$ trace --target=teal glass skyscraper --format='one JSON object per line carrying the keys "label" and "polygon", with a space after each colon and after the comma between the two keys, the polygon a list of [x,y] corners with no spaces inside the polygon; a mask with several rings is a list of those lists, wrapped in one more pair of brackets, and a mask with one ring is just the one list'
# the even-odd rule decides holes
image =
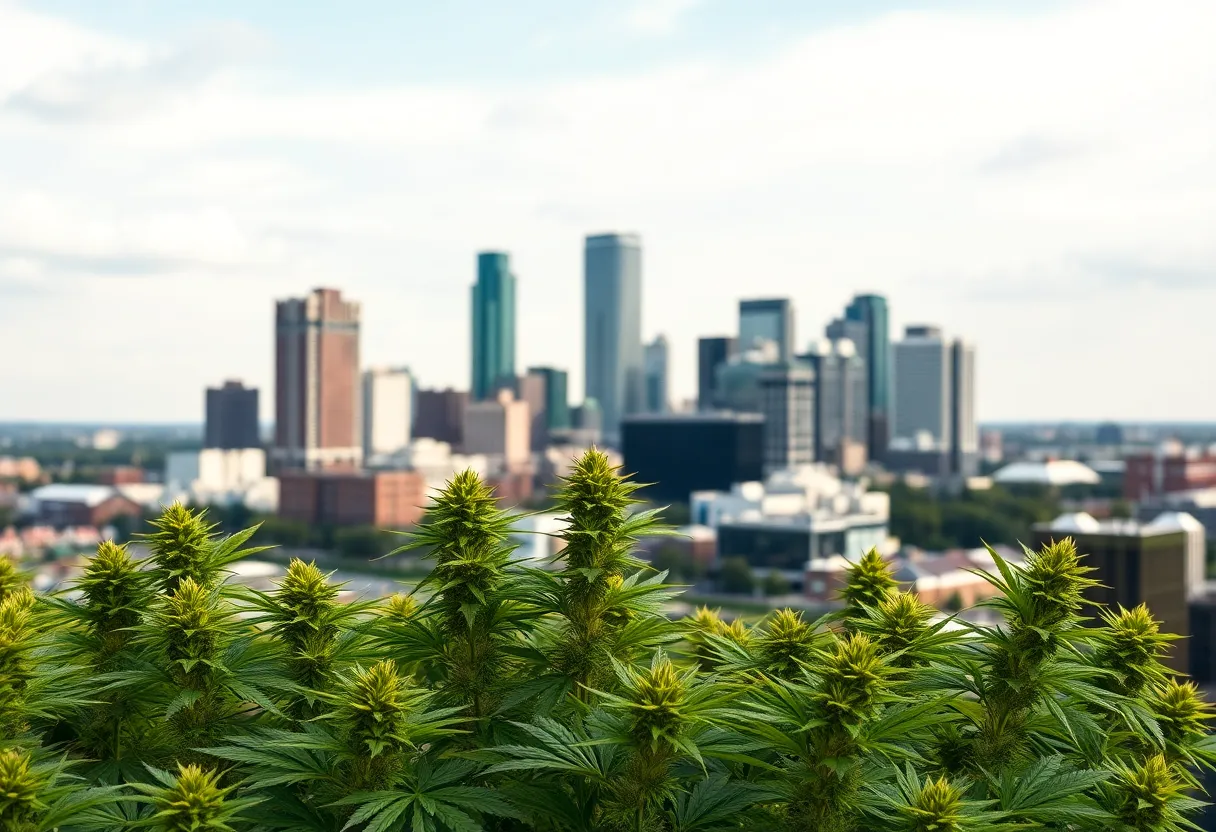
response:
{"label": "teal glass skyscraper", "polygon": [[641,333],[642,300],[641,241],[636,234],[602,234],[588,236],[585,241],[584,262],[585,344],[585,399],[595,399],[601,409],[603,441],[610,446],[619,448],[622,417],[644,411],[644,354]]}
{"label": "teal glass skyscraper", "polygon": [[515,379],[516,318],[515,311],[515,277],[511,274],[508,254],[497,252],[482,252],[477,257],[477,280],[472,289],[472,370],[470,395],[473,400],[486,400],[503,386],[513,386]]}

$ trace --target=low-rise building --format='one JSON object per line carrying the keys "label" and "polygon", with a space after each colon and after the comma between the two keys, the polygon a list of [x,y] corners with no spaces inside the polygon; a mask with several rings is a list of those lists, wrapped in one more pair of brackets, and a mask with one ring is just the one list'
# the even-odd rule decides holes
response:
{"label": "low-rise building", "polygon": [[0,479],[20,480],[26,482],[35,482],[42,478],[42,470],[37,460],[32,457],[22,457],[0,456]]}
{"label": "low-rise building", "polygon": [[266,452],[260,448],[225,449],[221,448],[207,448],[200,450],[169,453],[166,461],[165,480],[166,494],[183,495],[191,502],[202,505],[221,505],[244,504],[252,508],[254,502],[264,507],[277,487],[268,483],[266,471]]}
{"label": "low-rise building", "polygon": [[889,549],[889,495],[867,490],[865,482],[840,480],[828,466],[817,464],[775,472],[765,480],[739,483],[727,491],[693,493],[691,501],[691,522],[716,530],[718,559],[740,556],[761,573],[780,572],[791,584],[802,587],[811,561],[841,556],[853,562],[871,548]]}
{"label": "low-rise building", "polygon": [[380,528],[404,528],[415,524],[421,520],[427,500],[425,479],[416,471],[304,471],[296,470],[280,473],[279,516],[311,525],[351,526],[364,525]]}
{"label": "low-rise building", "polygon": [[1101,481],[1100,475],[1086,464],[1075,460],[1057,459],[1042,461],[1021,461],[1012,463],[1002,468],[993,474],[992,479],[997,484],[1013,486],[1031,486],[1064,487],[1083,485],[1098,485]]}
{"label": "low-rise building", "polygon": [[[1205,529],[1195,518],[1184,512],[1163,513],[1148,523],[1131,520],[1098,520],[1085,513],[1065,514],[1050,523],[1035,525],[1032,544],[1036,548],[1066,538],[1072,538],[1098,584],[1085,592],[1088,601],[1113,607],[1117,604],[1130,609],[1144,602],[1162,623],[1161,631],[1186,636],[1190,631],[1189,602],[1204,590]],[[1188,671],[1188,643],[1184,639],[1174,643],[1167,665],[1180,672]]]}
{"label": "low-rise building", "polygon": [[1158,495],[1216,487],[1216,454],[1211,449],[1199,448],[1187,448],[1176,442],[1165,442],[1152,452],[1130,455],[1125,458],[1124,483],[1124,496],[1130,500],[1145,500]]}
{"label": "low-rise building", "polygon": [[140,518],[143,509],[113,487],[103,485],[51,484],[34,490],[30,495],[32,512],[37,521],[58,529],[85,526],[101,527],[109,524],[119,517]]}

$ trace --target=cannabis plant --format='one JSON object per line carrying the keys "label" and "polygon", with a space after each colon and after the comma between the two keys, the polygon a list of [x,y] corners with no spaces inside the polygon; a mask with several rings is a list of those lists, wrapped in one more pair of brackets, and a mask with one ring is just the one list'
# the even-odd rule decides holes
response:
{"label": "cannabis plant", "polygon": [[1168,668],[1173,639],[1145,607],[1105,609],[1085,603],[1092,575],[1071,539],[1051,542],[1015,565],[992,553],[996,571],[983,625],[967,612],[945,617],[899,585],[878,551],[852,553],[838,608],[815,619],[794,608],[729,621],[706,607],[673,621],[674,589],[636,553],[641,537],[668,532],[640,502],[644,490],[591,450],[561,483],[556,502],[564,520],[558,554],[543,562],[516,559],[517,520],[475,472],[460,473],[435,494],[424,521],[397,552],[415,551],[434,565],[427,578],[387,599],[342,602],[341,587],[314,564],[294,559],[270,592],[240,588],[227,579],[233,561],[259,553],[252,529],[222,538],[201,512],[177,504],[165,510],[132,550],[103,542],[70,591],[36,599],[15,564],[0,558],[0,830],[216,832],[918,832],[1168,832],[1189,829],[1201,804],[1200,776],[1216,766],[1210,707],[1197,687]]}

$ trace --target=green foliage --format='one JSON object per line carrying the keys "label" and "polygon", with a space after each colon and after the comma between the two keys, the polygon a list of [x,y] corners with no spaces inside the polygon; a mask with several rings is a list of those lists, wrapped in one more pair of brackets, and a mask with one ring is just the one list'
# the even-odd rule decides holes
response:
{"label": "green foliage", "polygon": [[872,548],[848,571],[845,585],[841,594],[846,604],[845,619],[852,624],[865,618],[865,609],[877,607],[896,587],[896,583],[891,574],[890,568],[876,549]]}
{"label": "green foliage", "polygon": [[879,554],[867,552],[846,576],[844,612],[810,621],[791,609],[729,623],[705,607],[676,623],[665,612],[679,591],[635,555],[639,537],[663,531],[656,512],[638,510],[635,485],[594,451],[581,458],[554,498],[566,518],[562,552],[544,565],[512,560],[511,518],[476,474],[462,473],[445,487],[404,549],[421,549],[435,567],[414,594],[349,604],[317,565],[294,559],[275,588],[263,593],[227,584],[224,570],[247,550],[250,531],[223,537],[198,514],[180,506],[166,510],[147,537],[153,557],[137,562],[120,546],[103,543],[71,594],[36,599],[17,572],[0,569],[0,829],[27,832],[140,829],[245,832],[715,832],[751,830],[782,832],[1111,832],[1183,830],[1198,809],[1196,773],[1216,764],[1210,708],[1194,685],[1175,678],[1165,666],[1172,639],[1144,607],[1083,612],[1091,574],[1071,541],[1052,542],[1016,566],[996,556],[989,625],[946,618],[897,586]]}
{"label": "green foliage", "polygon": [[985,490],[966,491],[957,496],[944,495],[900,483],[890,487],[891,505],[890,532],[905,542],[931,550],[978,547],[987,544],[1018,545],[1019,541],[1027,538],[1034,523],[1047,521],[1060,514],[1060,496],[1048,490],[1025,489],[1015,493],[999,485]]}
{"label": "green foliage", "polygon": [[755,586],[755,580],[750,566],[744,557],[731,557],[723,559],[719,573],[719,581],[721,589],[724,593],[739,594],[751,594]]}

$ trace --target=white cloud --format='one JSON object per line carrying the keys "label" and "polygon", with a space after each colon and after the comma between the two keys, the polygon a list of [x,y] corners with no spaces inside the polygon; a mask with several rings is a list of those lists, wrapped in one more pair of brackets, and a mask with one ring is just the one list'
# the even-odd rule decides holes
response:
{"label": "white cloud", "polygon": [[[795,299],[802,336],[810,339],[855,289],[887,290],[899,320],[935,320],[980,342],[980,416],[1200,417],[1216,411],[1216,372],[1169,362],[1179,353],[1208,351],[1204,311],[1216,301],[1216,252],[1210,229],[1216,206],[1215,6],[1202,0],[1113,1],[1076,4],[1044,14],[902,13],[820,32],[748,65],[701,63],[623,75],[534,83],[363,87],[273,83],[226,52],[173,79],[151,79],[167,52],[0,5],[0,144],[13,151],[0,156],[0,285],[26,286],[19,311],[0,310],[4,331],[41,346],[42,373],[26,373],[0,405],[0,417],[64,415],[78,398],[55,391],[113,389],[107,361],[127,375],[113,415],[194,419],[201,385],[230,374],[270,383],[270,299],[320,283],[339,285],[364,302],[367,359],[415,364],[425,383],[465,383],[467,289],[477,248],[507,247],[520,277],[521,361],[581,367],[580,234],[612,227],[641,230],[646,248],[646,328],[670,336],[679,393],[691,392],[696,335],[731,329],[739,295],[788,293]],[[106,324],[130,320],[192,370],[152,389],[142,385],[164,350],[129,355],[129,341],[108,342]],[[72,78],[73,122],[27,106],[30,92],[53,78]],[[88,100],[129,102],[134,77],[156,89],[141,107],[79,108]],[[49,331],[24,309],[52,299],[60,327]],[[1128,398],[1129,374],[1143,387]],[[88,368],[73,363],[86,348]]]}
{"label": "white cloud", "polygon": [[638,0],[628,11],[625,19],[629,28],[637,32],[647,34],[660,34],[670,32],[689,13],[698,6],[702,4],[703,0]]}

